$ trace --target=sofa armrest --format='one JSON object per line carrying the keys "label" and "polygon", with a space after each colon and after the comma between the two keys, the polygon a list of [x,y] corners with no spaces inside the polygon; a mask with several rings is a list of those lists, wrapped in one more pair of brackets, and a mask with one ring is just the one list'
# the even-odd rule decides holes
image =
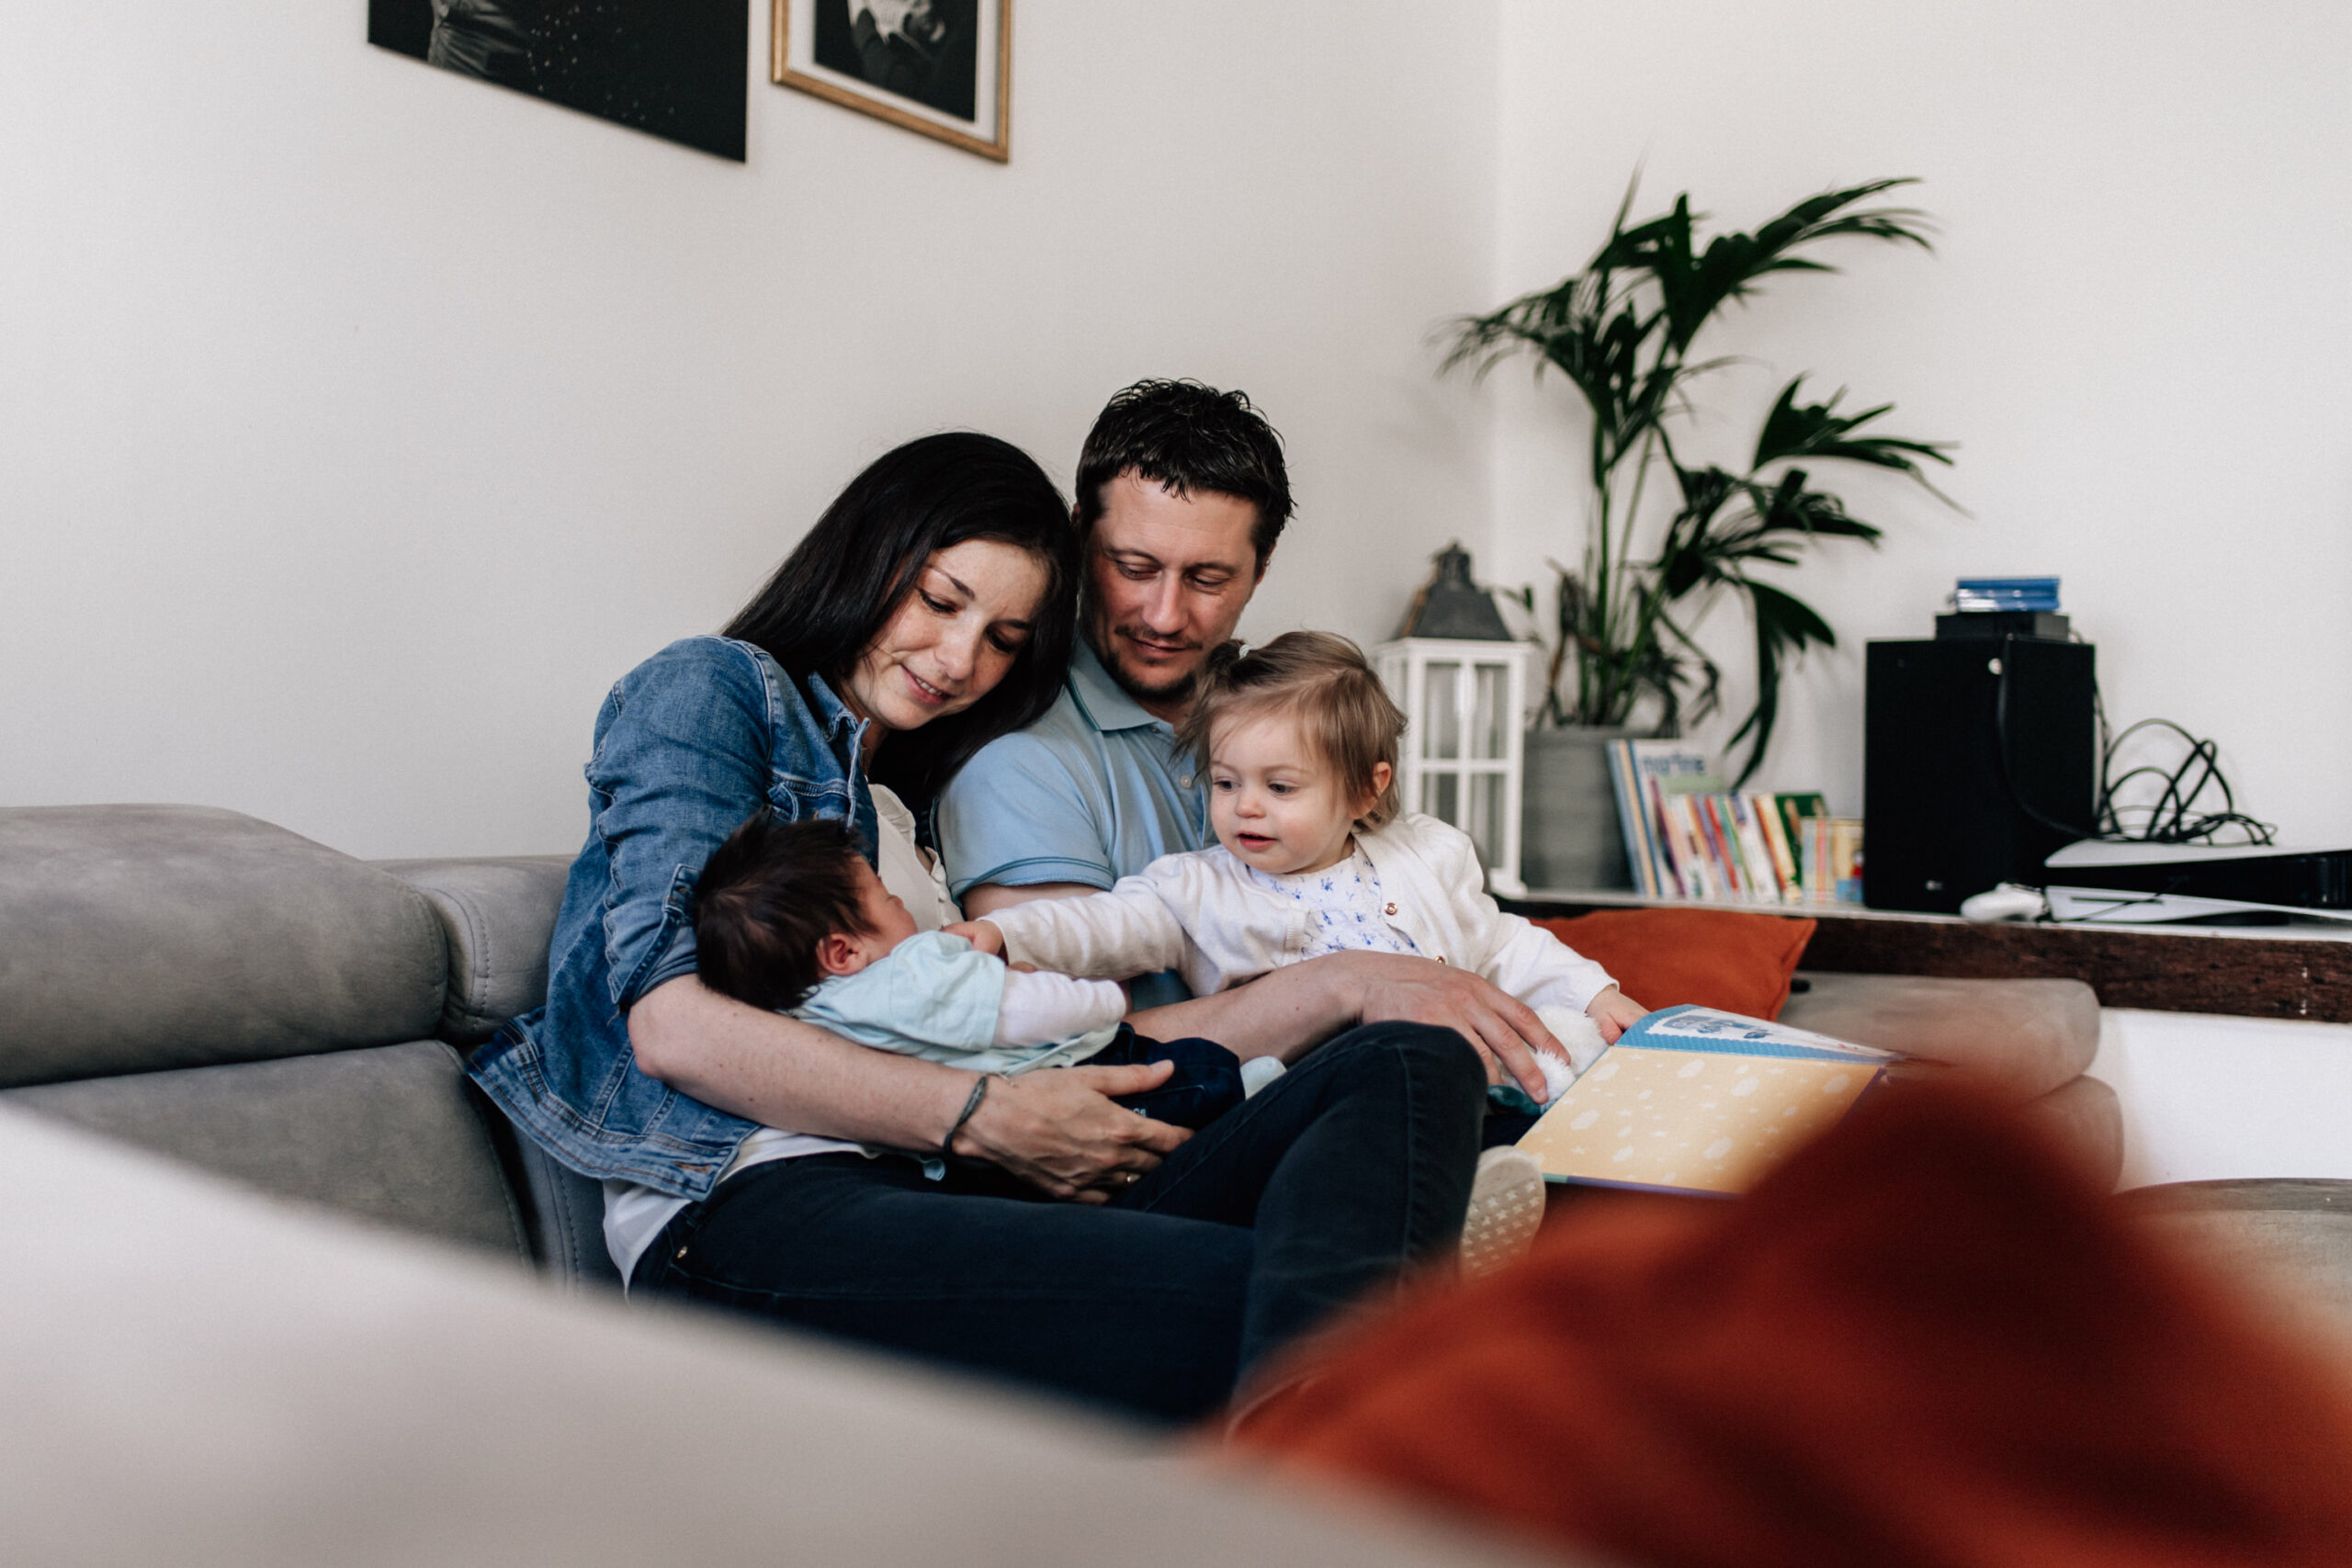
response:
{"label": "sofa armrest", "polygon": [[409,883],[424,895],[445,928],[449,968],[439,1034],[447,1041],[464,1047],[488,1039],[504,1021],[541,1006],[546,995],[550,940],[564,892],[571,858],[560,856],[509,857],[376,861],[369,863]]}

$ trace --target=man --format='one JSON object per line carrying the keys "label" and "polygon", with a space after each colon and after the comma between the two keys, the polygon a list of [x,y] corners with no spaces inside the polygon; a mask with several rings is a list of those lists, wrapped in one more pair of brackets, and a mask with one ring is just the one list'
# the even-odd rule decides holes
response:
{"label": "man", "polygon": [[[1280,438],[1245,396],[1187,381],[1148,380],[1125,389],[1108,402],[1084,444],[1077,474],[1074,521],[1084,547],[1080,637],[1060,699],[1036,725],[985,747],[942,792],[936,821],[951,889],[970,919],[1013,902],[1103,890],[1160,856],[1210,845],[1205,791],[1190,758],[1175,754],[1172,737],[1209,654],[1232,637],[1294,510]],[[1254,1041],[1293,1056],[1327,1034],[1358,1022],[1414,1021],[1453,1026],[1532,1093],[1542,1094],[1543,1077],[1528,1055],[1531,1043],[1557,1047],[1530,1010],[1477,977],[1428,960],[1367,953],[1337,954],[1278,971],[1222,997],[1191,999],[1172,972],[1137,981],[1134,1005],[1160,1014],[1137,1025],[1159,1037],[1204,1036],[1242,1050]]]}
{"label": "man", "polygon": [[[1173,725],[1184,715],[1207,653],[1231,637],[1293,509],[1279,439],[1244,397],[1182,382],[1146,381],[1117,393],[1099,417],[1080,457],[1074,521],[1084,546],[1080,635],[1062,696],[1037,725],[985,747],[943,793],[937,819],[951,889],[972,918],[1008,903],[1102,890],[1160,856],[1211,844],[1205,791],[1173,749]],[[1171,972],[1137,984],[1138,1007],[1182,1000],[1188,994]]]}

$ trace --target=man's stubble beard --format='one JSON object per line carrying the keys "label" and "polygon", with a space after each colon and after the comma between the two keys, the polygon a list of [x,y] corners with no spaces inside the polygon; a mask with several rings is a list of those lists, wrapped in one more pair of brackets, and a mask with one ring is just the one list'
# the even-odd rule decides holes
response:
{"label": "man's stubble beard", "polygon": [[1148,702],[1190,702],[1197,685],[1201,660],[1196,660],[1192,670],[1173,681],[1156,685],[1139,680],[1119,660],[1107,619],[1102,615],[1090,588],[1082,592],[1082,635],[1114,683],[1131,696]]}

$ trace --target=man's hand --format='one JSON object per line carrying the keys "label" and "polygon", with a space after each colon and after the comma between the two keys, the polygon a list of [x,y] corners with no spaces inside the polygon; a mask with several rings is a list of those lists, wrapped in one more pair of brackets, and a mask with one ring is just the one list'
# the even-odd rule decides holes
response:
{"label": "man's hand", "polygon": [[981,953],[1002,957],[1006,946],[1001,930],[991,922],[982,919],[969,919],[946,925],[940,928],[945,934],[964,938]]}
{"label": "man's hand", "polygon": [[1358,998],[1355,1022],[1409,1021],[1453,1027],[1468,1040],[1486,1061],[1490,1082],[1503,1082],[1506,1075],[1541,1104],[1548,1094],[1544,1079],[1531,1053],[1539,1048],[1565,1059],[1568,1054],[1531,1009],[1476,975],[1425,958],[1369,953],[1337,954],[1310,962],[1335,965],[1345,964],[1356,971],[1346,977],[1352,995]]}
{"label": "man's hand", "polygon": [[1625,996],[1612,984],[1595,996],[1584,1010],[1594,1021],[1605,1043],[1614,1043],[1623,1032],[1650,1010]]}
{"label": "man's hand", "polygon": [[1160,1086],[1174,1070],[1172,1062],[1142,1065],[1041,1069],[996,1081],[954,1141],[954,1152],[992,1162],[1057,1198],[1098,1204],[1144,1173],[1192,1136],[1192,1131],[1148,1119],[1110,1100],[1109,1095],[1136,1093]]}

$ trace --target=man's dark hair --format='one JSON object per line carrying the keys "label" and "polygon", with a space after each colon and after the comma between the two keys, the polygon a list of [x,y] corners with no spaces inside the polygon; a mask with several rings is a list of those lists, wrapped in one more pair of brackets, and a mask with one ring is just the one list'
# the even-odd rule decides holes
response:
{"label": "man's dark hair", "polygon": [[834,933],[863,934],[870,931],[860,902],[857,867],[865,859],[850,825],[834,818],[784,822],[763,810],[742,823],[708,858],[695,891],[693,911],[698,976],[712,990],[755,1007],[779,1011],[797,1005],[825,976],[817,957],[820,942]]}
{"label": "man's dark hair", "polygon": [[1261,572],[1294,511],[1281,439],[1243,391],[1221,391],[1188,379],[1149,379],[1136,382],[1115,394],[1102,411],[1082,448],[1076,481],[1076,514],[1080,537],[1086,540],[1103,511],[1102,492],[1107,483],[1129,470],[1183,497],[1203,491],[1233,496],[1252,504],[1258,513],[1251,541]]}
{"label": "man's dark hair", "polygon": [[725,628],[723,635],[762,646],[797,681],[815,672],[838,684],[915,589],[922,570],[933,553],[974,538],[995,540],[1023,549],[1045,567],[1048,581],[1028,637],[1000,684],[966,710],[886,738],[874,761],[872,773],[918,810],[978,748],[1042,716],[1061,690],[1075,626],[1079,554],[1059,494],[1036,462],[1012,444],[978,433],[952,432],[918,438],[881,456],[849,483],[776,571]]}

